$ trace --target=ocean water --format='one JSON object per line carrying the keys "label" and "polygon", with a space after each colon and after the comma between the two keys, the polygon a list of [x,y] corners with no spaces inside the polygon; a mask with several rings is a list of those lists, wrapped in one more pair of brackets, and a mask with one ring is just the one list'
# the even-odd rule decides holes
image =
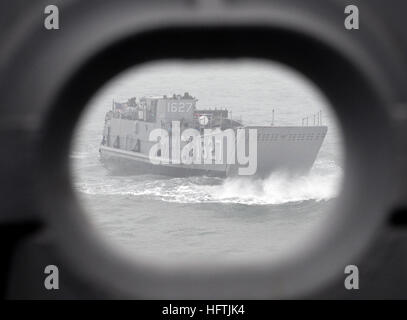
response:
{"label": "ocean water", "polygon": [[[210,61],[198,63],[177,61],[167,61],[155,63],[132,69],[112,80],[92,99],[75,132],[70,155],[73,186],[93,228],[111,247],[137,259],[159,264],[230,263],[276,259],[291,252],[311,239],[324,228],[324,224],[334,213],[332,208],[340,191],[343,172],[343,158],[342,135],[328,102],[315,86],[302,76],[292,70],[278,64],[253,60],[238,60],[234,61]],[[255,180],[244,178],[223,179],[207,177],[173,178],[154,175],[117,176],[106,170],[100,162],[98,149],[101,141],[105,113],[111,108],[112,100],[121,101],[136,96],[182,93],[186,91],[199,99],[197,106],[228,107],[234,119],[242,119],[244,124],[267,125],[271,123],[271,110],[275,109],[275,125],[301,125],[303,117],[309,116],[309,124],[313,125],[313,115],[322,110],[322,123],[328,126],[328,133],[312,169],[306,176],[292,177],[284,172],[274,172],[265,180]]]}

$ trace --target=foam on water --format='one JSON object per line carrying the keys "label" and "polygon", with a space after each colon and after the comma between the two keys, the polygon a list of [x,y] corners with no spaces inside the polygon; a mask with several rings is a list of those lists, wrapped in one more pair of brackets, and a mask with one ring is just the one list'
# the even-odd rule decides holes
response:
{"label": "foam on water", "polygon": [[320,169],[312,170],[309,174],[301,176],[292,176],[284,172],[274,172],[266,180],[243,178],[238,177],[225,179],[206,177],[174,178],[170,179],[151,175],[124,177],[107,176],[103,179],[76,183],[76,187],[82,192],[93,195],[125,195],[134,197],[134,202],[139,197],[171,202],[186,203],[223,203],[253,205],[274,205],[311,200],[319,201],[331,199],[337,195],[339,187],[338,183],[341,173],[340,167],[325,173]]}
{"label": "foam on water", "polygon": [[265,180],[261,180],[245,181],[245,179],[227,179],[221,188],[217,188],[213,194],[213,199],[220,202],[245,204],[252,205],[274,205],[311,200],[321,201],[330,199],[336,196],[339,188],[336,184],[334,175],[331,176],[321,175],[314,173],[305,176],[291,177],[287,174],[283,172],[276,172]]}

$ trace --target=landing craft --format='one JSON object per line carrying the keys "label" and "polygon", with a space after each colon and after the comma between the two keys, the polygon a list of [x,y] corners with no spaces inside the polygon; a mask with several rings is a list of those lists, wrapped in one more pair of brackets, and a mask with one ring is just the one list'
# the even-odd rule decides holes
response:
{"label": "landing craft", "polygon": [[228,109],[207,108],[196,109],[197,99],[187,93],[183,95],[143,97],[138,100],[134,97],[123,103],[113,102],[112,110],[106,113],[102,142],[100,148],[101,159],[107,168],[120,174],[141,174],[150,173],[177,177],[199,175],[223,177],[239,175],[248,175],[263,178],[268,177],[272,171],[282,170],[300,174],[308,172],[313,165],[327,132],[327,127],[321,124],[321,116],[313,126],[304,125],[300,126],[261,126],[244,126],[242,121],[233,120]]}

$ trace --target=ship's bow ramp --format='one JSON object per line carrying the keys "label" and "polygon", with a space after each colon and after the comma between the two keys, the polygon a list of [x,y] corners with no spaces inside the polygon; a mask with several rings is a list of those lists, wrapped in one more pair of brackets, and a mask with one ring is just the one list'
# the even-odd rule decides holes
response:
{"label": "ship's bow ramp", "polygon": [[257,129],[257,170],[256,175],[264,178],[269,176],[271,172],[280,171],[284,171],[290,174],[303,174],[309,171],[313,165],[326,135],[327,131],[327,126],[310,126],[274,127],[267,127],[251,126],[246,129]]}

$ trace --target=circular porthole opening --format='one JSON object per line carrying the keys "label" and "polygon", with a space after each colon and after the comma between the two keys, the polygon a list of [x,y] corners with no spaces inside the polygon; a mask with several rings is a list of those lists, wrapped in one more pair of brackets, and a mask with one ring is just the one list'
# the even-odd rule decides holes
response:
{"label": "circular porthole opening", "polygon": [[[315,85],[299,73],[279,63],[254,59],[222,60],[199,61],[165,60],[142,65],[123,72],[107,83],[91,100],[74,134],[70,157],[73,186],[86,214],[87,219],[103,240],[115,250],[140,262],[172,268],[183,266],[215,267],[221,265],[256,265],[260,263],[272,263],[287,255],[294,255],[312,242],[318,234],[324,232],[326,222],[335,214],[333,209],[340,191],[344,166],[343,136],[337,119],[327,99]],[[168,146],[157,139],[155,133],[163,139],[168,137]],[[245,132],[244,140],[238,137],[239,132]],[[239,151],[245,156],[239,158]]]}
{"label": "circular porthole opening", "polygon": [[[45,214],[56,230],[57,244],[72,263],[89,277],[133,296],[174,297],[285,297],[301,294],[326,283],[363,249],[381,220],[385,206],[389,174],[380,170],[391,154],[388,139],[388,126],[379,95],[364,71],[332,48],[303,35],[277,28],[201,28],[169,29],[143,33],[119,43],[98,54],[77,70],[58,98],[50,115],[43,145],[57,151],[44,156],[44,176],[54,178],[42,181],[53,201],[44,202]],[[101,157],[102,151],[120,152],[131,158],[139,149],[135,137],[108,134],[106,123],[117,123],[116,130],[125,122],[145,121],[136,129],[135,122],[132,130],[149,130],[155,113],[151,108],[154,99],[159,109],[162,100],[169,113],[179,113],[185,99],[194,100],[196,115],[187,127],[201,132],[214,124],[213,114],[221,114],[220,127],[225,123],[239,123],[232,129],[251,129],[266,130],[255,135],[259,144],[308,143],[315,146],[313,139],[324,137],[306,175],[299,175],[272,169],[267,177],[237,177],[232,170],[226,177],[213,177],[209,174],[180,177],[161,174],[153,180],[147,171],[142,174],[124,174],[110,168]],[[267,220],[290,216],[297,222],[308,215],[292,211],[287,216],[281,212],[294,203],[317,216],[322,204],[326,204],[315,229],[309,223],[285,225],[293,235],[289,238],[288,232],[271,234],[262,224]],[[111,228],[114,215],[101,214],[113,191],[120,200],[114,210],[120,226],[127,225],[121,236]],[[296,132],[273,136],[281,127],[308,130],[320,129],[319,137]],[[162,208],[173,214],[172,226],[156,216],[148,226],[148,213],[163,214]],[[260,79],[279,81],[279,96]],[[165,53],[157,50],[158,39],[167,39],[168,49]],[[137,212],[143,214],[148,227],[135,232],[131,225],[142,229]],[[327,98],[308,80],[285,64],[301,71],[322,89]],[[233,71],[245,69],[251,86]],[[74,131],[73,126],[80,112],[85,106],[87,111]],[[267,113],[259,106],[274,99],[279,102],[270,105]],[[313,185],[324,184],[317,197],[311,191]],[[231,46],[208,46],[204,40],[215,43],[226,42]],[[221,82],[226,94],[212,86],[211,82]],[[288,90],[283,94],[285,81],[296,88],[296,92]],[[172,76],[184,68],[183,77],[175,81]],[[164,241],[173,240],[168,251],[163,253]],[[283,146],[280,153],[271,153],[285,159],[287,150]],[[381,134],[371,140],[371,129],[380,130]],[[308,56],[298,54],[305,48],[314,52]],[[329,105],[328,98],[337,113],[322,108]],[[241,35],[245,36],[249,46],[241,46]],[[383,192],[375,188],[374,180],[380,181]],[[257,214],[245,215],[246,209],[257,210]],[[166,154],[160,146],[154,156]],[[249,228],[238,230],[245,220]],[[177,225],[184,226],[174,232],[169,229]],[[235,92],[234,87],[241,87],[244,94]],[[242,109],[240,99],[251,108]],[[70,239],[75,239],[81,246],[73,246]],[[149,79],[158,87],[148,88]],[[191,207],[200,209],[187,216]],[[280,42],[265,41],[275,36]],[[369,106],[369,118],[364,111],[364,106]],[[293,163],[298,163],[297,156],[291,156]],[[127,212],[132,205],[134,214]],[[158,75],[158,69],[167,71]],[[166,126],[159,121],[160,129]],[[163,135],[160,144],[167,140]],[[205,228],[213,230],[206,234]],[[336,132],[333,139],[328,136]],[[305,108],[301,113],[299,105]],[[336,114],[343,129],[338,124]]]}

